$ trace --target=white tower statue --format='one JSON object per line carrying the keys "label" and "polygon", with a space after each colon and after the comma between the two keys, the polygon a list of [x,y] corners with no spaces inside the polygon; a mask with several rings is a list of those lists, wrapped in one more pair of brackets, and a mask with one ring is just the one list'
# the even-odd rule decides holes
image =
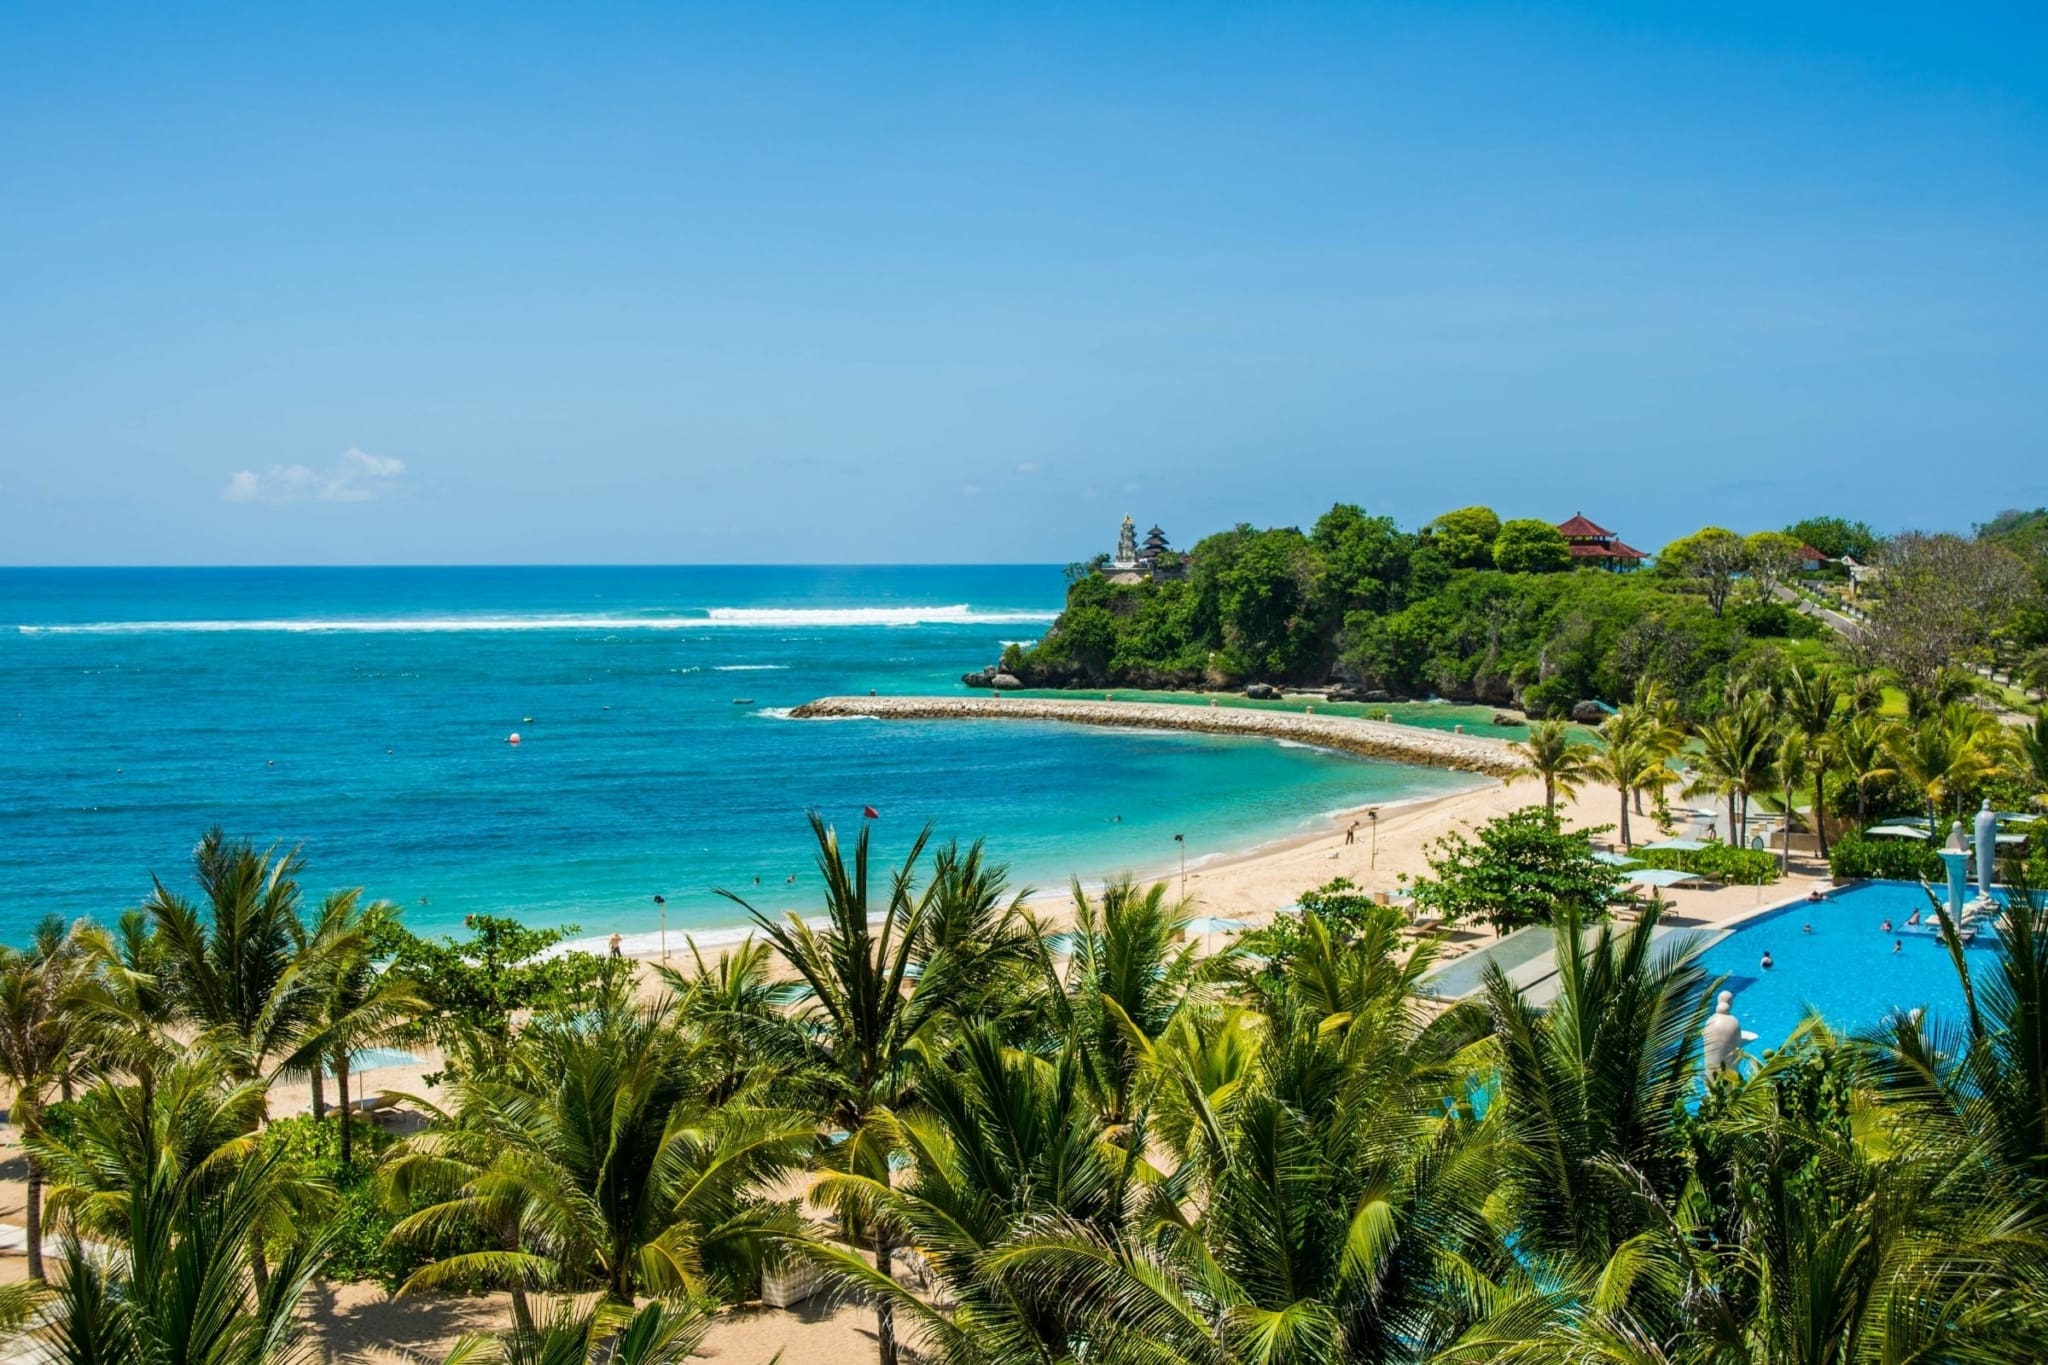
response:
{"label": "white tower statue", "polygon": [[1111,567],[1118,569],[1135,569],[1137,565],[1137,548],[1134,524],[1131,517],[1127,515],[1122,520],[1116,552]]}
{"label": "white tower statue", "polygon": [[1718,997],[1714,1012],[1703,1027],[1703,1050],[1705,1067],[1710,1076],[1732,1068],[1741,1051],[1743,1036],[1739,1020],[1732,1013],[1732,992],[1722,990]]}
{"label": "white tower statue", "polygon": [[1996,848],[1997,820],[1987,797],[1974,821],[1979,903],[1987,907],[1995,905],[1992,895]]}

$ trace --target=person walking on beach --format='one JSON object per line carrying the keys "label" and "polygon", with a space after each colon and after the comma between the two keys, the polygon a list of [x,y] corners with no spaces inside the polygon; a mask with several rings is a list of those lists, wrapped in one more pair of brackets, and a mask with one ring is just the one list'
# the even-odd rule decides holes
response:
{"label": "person walking on beach", "polygon": [[621,958],[621,947],[622,941],[620,933],[614,932],[609,938],[609,950],[611,958],[616,959]]}
{"label": "person walking on beach", "polygon": [[1353,821],[1347,828],[1344,841],[1347,846],[1355,844],[1355,837],[1358,826],[1357,822]]}

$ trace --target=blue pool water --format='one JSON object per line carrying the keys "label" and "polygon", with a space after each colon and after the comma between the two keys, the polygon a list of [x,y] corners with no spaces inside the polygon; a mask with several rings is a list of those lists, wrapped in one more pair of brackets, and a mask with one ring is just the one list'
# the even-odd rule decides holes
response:
{"label": "blue pool water", "polygon": [[[1929,903],[1919,883],[1871,881],[1831,892],[1822,904],[1797,903],[1746,922],[1701,956],[1709,975],[1729,977],[1723,988],[1736,992],[1733,1008],[1744,1028],[1759,1035],[1751,1050],[1779,1046],[1807,1013],[1817,1011],[1836,1031],[1857,1032],[1880,1022],[1895,1009],[1925,1008],[1933,1015],[1956,1018],[1962,1009],[1962,993],[1947,948],[1934,936],[1880,932],[1886,918],[1899,927],[1917,909],[1925,916]],[[1995,937],[1987,928],[1966,951],[1973,973],[1990,964]],[[1766,972],[1759,963],[1767,949],[1775,964]]]}

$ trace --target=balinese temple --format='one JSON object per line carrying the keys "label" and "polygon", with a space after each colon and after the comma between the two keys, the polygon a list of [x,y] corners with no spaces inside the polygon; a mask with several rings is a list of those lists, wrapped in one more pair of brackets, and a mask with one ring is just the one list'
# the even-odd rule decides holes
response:
{"label": "balinese temple", "polygon": [[1155,525],[1147,534],[1141,547],[1136,536],[1135,525],[1131,517],[1125,515],[1120,526],[1116,550],[1102,570],[1111,582],[1128,585],[1142,582],[1154,576],[1156,572],[1168,572],[1170,577],[1178,577],[1185,573],[1185,566],[1161,570],[1158,565],[1159,558],[1170,553],[1170,544],[1163,530]]}
{"label": "balinese temple", "polygon": [[1603,569],[1614,572],[1624,572],[1639,568],[1646,557],[1645,553],[1627,545],[1614,533],[1585,518],[1582,513],[1575,513],[1574,517],[1556,527],[1567,541],[1569,552],[1576,565]]}
{"label": "balinese temple", "polygon": [[1141,560],[1145,562],[1154,562],[1162,556],[1171,552],[1167,537],[1160,527],[1155,524],[1147,533],[1142,547]]}
{"label": "balinese temple", "polygon": [[1126,515],[1122,521],[1115,553],[1111,560],[1110,569],[1117,571],[1135,571],[1139,566],[1134,525],[1131,517]]}

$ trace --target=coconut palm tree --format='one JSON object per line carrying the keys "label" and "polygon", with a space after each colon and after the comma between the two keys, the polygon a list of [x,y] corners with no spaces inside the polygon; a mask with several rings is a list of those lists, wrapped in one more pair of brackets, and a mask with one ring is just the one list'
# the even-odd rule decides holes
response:
{"label": "coconut palm tree", "polygon": [[[1826,860],[1829,851],[1826,824],[1825,788],[1827,775],[1834,766],[1832,741],[1837,732],[1837,720],[1846,699],[1846,692],[1836,671],[1824,663],[1805,670],[1796,665],[1790,670],[1779,693],[1780,716],[1801,738],[1800,762],[1812,782],[1812,818],[1819,856]],[[1787,811],[1789,825],[1790,805],[1788,800]]]}
{"label": "coconut palm tree", "polygon": [[[1781,836],[1780,875],[1788,873],[1795,793],[1810,771],[1812,749],[1806,736],[1797,726],[1789,724],[1779,737],[1774,767],[1780,785],[1784,816],[1784,823]],[[1820,823],[1820,813],[1816,807],[1815,816],[1816,831]]]}
{"label": "coconut palm tree", "polygon": [[157,881],[144,906],[154,922],[182,1013],[202,1028],[229,1072],[237,1080],[270,1080],[298,1049],[319,1011],[319,974],[306,953],[309,939],[299,913],[301,859],[297,852],[257,851],[250,843],[229,841],[218,827],[205,834],[194,853],[195,875],[205,901],[205,913]]}
{"label": "coconut palm tree", "polygon": [[1528,774],[1540,778],[1544,786],[1546,812],[1554,813],[1557,796],[1572,796],[1586,775],[1595,752],[1593,745],[1574,739],[1567,722],[1553,718],[1537,722],[1527,738],[1510,746],[1527,764]]}
{"label": "coconut palm tree", "polygon": [[1156,1038],[1204,983],[1196,945],[1185,937],[1193,912],[1185,899],[1170,898],[1165,883],[1142,885],[1127,875],[1108,884],[1091,898],[1077,880],[1072,889],[1076,917],[1065,938],[1069,948],[1063,971],[1053,974],[1053,1025],[1060,1036],[1077,1040],[1101,1107],[1112,1124],[1123,1124],[1133,1118],[1133,1094],[1146,1040]]}
{"label": "coconut palm tree", "polygon": [[[1513,1255],[1482,1216],[1491,1162],[1469,1139],[1476,1115],[1444,1096],[1463,1096],[1483,1068],[1484,1015],[1466,1007],[1430,1019],[1409,1008],[1399,961],[1330,961],[1318,972],[1351,985],[1330,997],[1283,1005],[1268,1039],[1229,1090],[1208,1095],[1184,1072],[1182,1084],[1198,1117],[1155,1195],[1121,1235],[1075,1220],[1054,1219],[984,1258],[990,1275],[1032,1304],[1077,1317],[1105,1360],[1249,1361],[1424,1360],[1463,1329],[1472,1279],[1510,1271]],[[1338,959],[1382,956],[1386,939],[1334,947],[1305,922],[1308,941]],[[1169,1075],[1180,1061],[1160,1058]]]}
{"label": "coconut palm tree", "polygon": [[1632,737],[1611,743],[1604,751],[1594,756],[1586,765],[1586,774],[1615,787],[1619,800],[1619,838],[1624,847],[1631,847],[1630,804],[1632,796],[1638,800],[1642,791],[1660,791],[1677,778],[1663,756],[1654,750],[1650,741]]}
{"label": "coconut palm tree", "polygon": [[1853,783],[1857,803],[1856,818],[1859,829],[1868,824],[1868,803],[1870,790],[1891,776],[1889,752],[1892,741],[1892,724],[1874,712],[1851,711],[1840,719],[1829,742],[1830,750],[1844,774]]}
{"label": "coconut palm tree", "polygon": [[1728,807],[1731,844],[1744,843],[1749,802],[1756,792],[1772,788],[1776,736],[1773,710],[1769,694],[1752,691],[1701,727],[1699,733],[1700,748],[1695,760],[1695,778],[1685,789],[1688,795],[1712,794],[1724,798]]}
{"label": "coconut palm tree", "polygon": [[[1591,932],[1568,912],[1556,929],[1557,995],[1544,1010],[1530,1005],[1497,966],[1489,969],[1484,990],[1499,1056],[1499,1089],[1487,1116],[1499,1138],[1501,1195],[1512,1214],[1517,1247],[1557,1265],[1595,1270],[1650,1224],[1628,1184],[1638,1182],[1673,1196],[1685,1182],[1686,1156],[1680,1130],[1685,1101],[1697,1080],[1697,1042],[1706,1011],[1706,979],[1691,941],[1653,942],[1661,908],[1653,903],[1634,925],[1619,928],[1608,920]],[[1630,1182],[1617,1182],[1607,1167],[1623,1162],[1632,1174]]]}
{"label": "coconut palm tree", "polygon": [[544,1323],[515,1326],[505,1332],[466,1335],[441,1360],[441,1365],[678,1365],[694,1356],[711,1322],[701,1305],[683,1301],[653,1300],[632,1310],[599,1296],[588,1299],[564,1299]]}
{"label": "coconut palm tree", "polygon": [[2003,729],[1991,714],[1967,703],[1953,703],[1913,724],[1894,728],[1889,734],[1885,775],[1899,777],[1923,798],[1932,833],[1936,834],[1942,806],[1953,797],[1958,818],[1969,792],[1999,771],[2001,753],[2007,741]]}
{"label": "coconut palm tree", "polygon": [[395,923],[399,908],[387,901],[363,903],[361,889],[333,893],[323,901],[296,972],[306,977],[310,993],[301,1043],[288,1060],[291,1065],[305,1070],[315,1078],[314,1103],[318,1118],[321,1095],[317,1085],[320,1074],[330,1069],[336,1080],[341,1164],[348,1167],[352,1158],[349,1082],[354,1051],[390,1038],[427,1008],[411,984],[382,978],[372,963],[372,949],[379,933]]}
{"label": "coconut palm tree", "polygon": [[636,1003],[629,980],[610,982],[594,1008],[578,1016],[544,1016],[522,1032],[509,1076],[466,1078],[449,1087],[453,1110],[438,1117],[465,1136],[459,1145],[415,1144],[399,1152],[399,1162],[467,1161],[474,1167],[449,1198],[409,1215],[393,1228],[394,1240],[429,1245],[446,1229],[513,1224],[519,1235],[514,1247],[453,1254],[412,1274],[406,1291],[481,1280],[506,1287],[601,1288],[615,1303],[631,1306],[642,1295],[700,1298],[753,1285],[770,1234],[790,1231],[788,1211],[758,1198],[762,1184],[798,1162],[814,1131],[807,1116],[738,1103],[708,1104],[690,1040],[676,1029],[674,1002]]}
{"label": "coconut palm tree", "polygon": [[[836,832],[815,811],[809,815],[825,892],[826,927],[815,929],[795,913],[776,919],[729,892],[720,892],[749,912],[762,933],[804,984],[795,1021],[798,1039],[814,1061],[825,1088],[838,1139],[831,1155],[836,1167],[887,1184],[890,1180],[888,1133],[868,1126],[875,1114],[903,1109],[914,1094],[919,1047],[955,1003],[946,991],[958,978],[944,971],[927,980],[918,949],[929,941],[930,885],[920,890],[915,881],[930,831],[921,832],[890,880],[877,914],[869,883],[869,827],[861,826],[851,867],[843,856]],[[878,1348],[881,1365],[896,1365],[892,1299],[876,1298]],[[868,1228],[878,1275],[890,1276],[893,1231],[884,1220]],[[841,1210],[851,1232],[858,1219],[858,1209]]]}
{"label": "coconut palm tree", "polygon": [[[26,1136],[35,1135],[45,1095],[67,1068],[69,1041],[66,1015],[67,999],[77,981],[79,957],[69,930],[54,944],[46,942],[27,952],[0,945],[0,1069],[13,1091],[11,1119]],[[30,1279],[43,1280],[43,1164],[31,1149],[26,1158],[26,1253]]]}

